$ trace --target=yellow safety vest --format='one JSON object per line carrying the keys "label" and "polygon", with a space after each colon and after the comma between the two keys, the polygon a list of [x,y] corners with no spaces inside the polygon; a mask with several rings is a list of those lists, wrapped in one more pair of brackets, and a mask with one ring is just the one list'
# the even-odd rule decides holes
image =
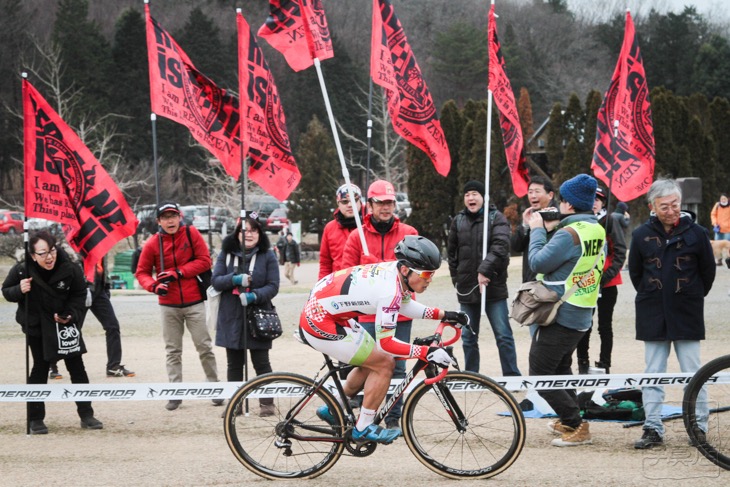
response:
{"label": "yellow safety vest", "polygon": [[[596,306],[600,288],[601,279],[603,272],[605,256],[604,248],[605,236],[605,230],[600,224],[583,221],[577,221],[562,228],[570,227],[578,234],[583,252],[566,280],[562,282],[542,281],[546,284],[556,285],[563,284],[566,292],[576,283],[580,282],[587,273],[589,274],[573,295],[568,298],[566,302],[574,306],[584,308],[591,308]],[[600,252],[601,256],[596,263],[596,257]],[[537,279],[542,280],[543,275],[538,275]]]}

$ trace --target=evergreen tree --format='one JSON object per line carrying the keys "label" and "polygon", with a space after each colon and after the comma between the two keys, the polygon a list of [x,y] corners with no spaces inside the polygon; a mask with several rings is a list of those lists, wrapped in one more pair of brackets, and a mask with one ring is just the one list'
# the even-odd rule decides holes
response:
{"label": "evergreen tree", "polygon": [[711,130],[710,134],[715,145],[714,150],[717,162],[716,165],[717,185],[720,192],[730,191],[730,101],[726,98],[715,97],[709,106],[711,123]]}
{"label": "evergreen tree", "polygon": [[730,44],[727,39],[715,34],[711,34],[709,41],[703,43],[699,49],[696,57],[692,74],[692,89],[700,92],[704,94],[709,98],[717,96],[727,96],[730,92]]}
{"label": "evergreen tree", "polygon": [[590,163],[586,163],[586,159],[583,155],[583,151],[581,145],[572,135],[566,148],[563,160],[561,160],[559,181],[564,181],[573,177],[579,174],[590,174]]}
{"label": "evergreen tree", "polygon": [[297,189],[292,193],[289,215],[289,220],[302,222],[302,231],[306,233],[317,233],[320,239],[326,222],[332,219],[335,192],[342,182],[340,167],[335,147],[329,132],[316,116],[310,121],[306,132],[301,137],[299,146],[294,155],[302,177]]}
{"label": "evergreen tree", "polygon": [[554,178],[559,172],[561,163],[564,156],[564,147],[567,142],[566,137],[566,133],[565,122],[561,103],[555,103],[550,113],[547,129],[546,153],[548,161],[548,169],[550,177]]}
{"label": "evergreen tree", "polygon": [[464,120],[455,102],[451,99],[442,107],[441,112],[440,120],[451,158],[451,168],[446,180],[445,187],[450,190],[450,196],[444,201],[449,202],[455,202],[454,205],[448,205],[443,209],[450,214],[455,214],[459,207],[458,206],[461,189],[458,185],[458,178],[460,163],[461,144],[462,134],[464,127]]}
{"label": "evergreen tree", "polygon": [[591,90],[587,96],[585,104],[585,110],[586,116],[584,149],[589,165],[592,160],[595,144],[597,128],[597,118],[598,112],[602,103],[602,96],[597,90]]}
{"label": "evergreen tree", "polygon": [[220,30],[215,24],[212,19],[205,14],[200,7],[195,7],[191,11],[185,24],[181,30],[172,35],[191,60],[197,69],[221,88],[237,88],[237,78],[235,58],[228,53],[229,49],[226,49],[220,35]]}
{"label": "evergreen tree", "polygon": [[566,141],[568,143],[572,138],[576,141],[577,145],[576,147],[577,151],[576,156],[579,160],[585,158],[585,128],[586,122],[585,113],[581,106],[580,100],[576,93],[572,93],[569,98],[568,104],[564,114],[564,121]]}
{"label": "evergreen tree", "polygon": [[714,155],[713,140],[705,134],[700,121],[698,117],[692,117],[687,130],[689,147],[688,145],[689,161],[692,172],[688,176],[696,176],[701,178],[702,190],[702,202],[699,207],[698,222],[709,229],[712,228],[710,218],[710,213],[713,206],[719,195],[716,178],[716,159]]}
{"label": "evergreen tree", "polygon": [[529,91],[524,86],[520,90],[520,94],[517,103],[518,114],[523,135],[525,143],[534,135],[534,125],[531,100],[530,99]]}
{"label": "evergreen tree", "polygon": [[465,23],[454,23],[447,31],[436,33],[434,56],[434,69],[440,76],[440,81],[446,85],[451,96],[455,97],[458,103],[462,103],[475,93],[475,88],[480,86],[488,78],[487,38],[486,31]]}
{"label": "evergreen tree", "polygon": [[459,165],[456,172],[457,179],[456,184],[456,193],[454,197],[454,207],[458,208],[463,204],[462,195],[459,193],[463,187],[464,178],[474,170],[471,159],[472,149],[474,142],[474,120],[468,119],[464,117],[465,123],[463,127],[460,139],[459,152]]}

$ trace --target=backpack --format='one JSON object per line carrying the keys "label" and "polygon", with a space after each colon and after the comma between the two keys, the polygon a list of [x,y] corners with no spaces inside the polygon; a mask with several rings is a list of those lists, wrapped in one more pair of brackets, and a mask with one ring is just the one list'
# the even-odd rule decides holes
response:
{"label": "backpack", "polygon": [[600,405],[592,401],[593,391],[582,392],[578,396],[578,402],[584,419],[595,419],[629,421],[643,421],[645,417],[643,406],[641,399],[641,391],[638,389],[619,389],[606,391],[602,396],[606,403]]}
{"label": "backpack", "polygon": [[142,252],[142,248],[141,246],[136,248],[133,252],[131,256],[131,260],[130,265],[132,274],[136,273],[137,268],[140,256]]}

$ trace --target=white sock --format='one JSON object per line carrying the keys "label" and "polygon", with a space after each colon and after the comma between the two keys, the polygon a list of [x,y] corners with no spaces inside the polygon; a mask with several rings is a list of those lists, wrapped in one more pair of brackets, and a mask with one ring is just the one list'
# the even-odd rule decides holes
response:
{"label": "white sock", "polygon": [[359,431],[363,431],[367,427],[374,422],[374,418],[377,411],[362,407],[360,410],[360,414],[355,428]]}

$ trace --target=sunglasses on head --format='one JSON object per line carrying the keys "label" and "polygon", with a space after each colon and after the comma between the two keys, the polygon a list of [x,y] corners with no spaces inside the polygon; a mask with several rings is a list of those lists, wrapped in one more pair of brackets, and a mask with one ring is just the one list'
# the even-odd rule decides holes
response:
{"label": "sunglasses on head", "polygon": [[423,279],[427,279],[431,278],[435,274],[436,270],[422,270],[414,269],[409,267],[408,269]]}

